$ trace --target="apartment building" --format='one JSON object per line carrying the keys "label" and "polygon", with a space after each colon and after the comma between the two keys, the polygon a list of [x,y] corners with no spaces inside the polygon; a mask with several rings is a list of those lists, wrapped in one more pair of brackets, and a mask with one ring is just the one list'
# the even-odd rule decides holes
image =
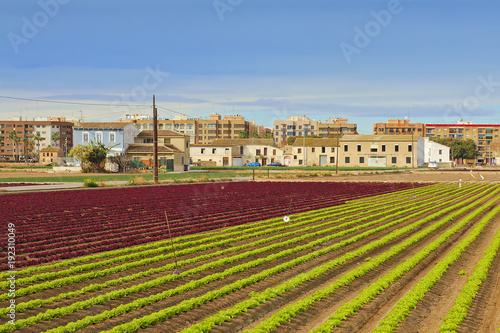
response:
{"label": "apartment building", "polygon": [[472,122],[460,121],[456,124],[425,124],[425,136],[430,138],[434,137],[439,138],[468,139],[472,139],[478,147],[479,155],[477,159],[479,163],[488,163],[493,162],[497,153],[497,147],[500,147],[500,140],[499,135],[500,125],[484,124],[473,124]]}
{"label": "apartment building", "polygon": [[[158,119],[158,129],[172,130],[189,136],[191,144],[209,144],[217,139],[238,139],[240,131],[247,132],[251,138],[256,131],[262,139],[267,134],[271,134],[271,129],[256,125],[254,121],[245,120],[244,116],[236,115],[228,115],[223,117],[219,114],[210,114],[208,118],[204,119],[196,117],[189,117],[181,115],[176,116],[172,119]],[[140,130],[153,129],[153,121],[152,117],[146,116],[132,116],[128,115],[124,121],[129,121],[136,125]]]}
{"label": "apartment building", "polygon": [[285,120],[279,120],[273,121],[273,134],[275,143],[281,146],[285,145],[288,137],[295,136],[314,135],[318,135],[318,121],[310,119],[304,115],[294,115],[289,117]]}
{"label": "apartment building", "polygon": [[346,134],[357,134],[357,124],[349,123],[346,118],[330,118],[324,121],[317,121],[314,119],[310,119],[304,115],[293,115],[295,116],[288,117],[287,120],[278,120],[273,122],[273,132],[275,143],[282,146],[286,144],[288,137],[297,136],[321,136],[327,138],[331,138]]}
{"label": "apartment building", "polygon": [[324,121],[325,122],[319,121],[318,124],[318,135],[327,138],[338,137],[339,135],[352,134],[357,134],[357,125],[353,123],[348,123],[348,120],[345,118],[339,118],[333,117],[335,118],[330,118]]}
{"label": "apartment building", "polygon": [[[9,161],[18,160],[22,160],[32,154],[38,154],[38,150],[49,147],[60,147],[65,155],[73,147],[73,122],[67,121],[62,117],[43,117],[28,119],[14,116],[13,120],[0,120],[0,159]],[[9,134],[14,131],[21,140],[16,143],[9,139]],[[37,132],[42,138],[41,142],[32,141]],[[52,140],[52,135],[57,132],[59,135],[59,140],[56,141]]]}
{"label": "apartment building", "polygon": [[386,123],[373,123],[373,135],[389,134],[390,135],[402,135],[414,133],[418,135],[423,135],[425,127],[424,123],[411,123],[409,119],[388,119]]}

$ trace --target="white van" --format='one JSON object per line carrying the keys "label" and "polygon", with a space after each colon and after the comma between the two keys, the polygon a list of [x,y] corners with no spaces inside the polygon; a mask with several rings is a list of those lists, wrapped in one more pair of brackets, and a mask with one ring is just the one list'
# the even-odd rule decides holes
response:
{"label": "white van", "polygon": [[438,169],[439,167],[438,162],[429,162],[428,167],[428,168],[433,169]]}

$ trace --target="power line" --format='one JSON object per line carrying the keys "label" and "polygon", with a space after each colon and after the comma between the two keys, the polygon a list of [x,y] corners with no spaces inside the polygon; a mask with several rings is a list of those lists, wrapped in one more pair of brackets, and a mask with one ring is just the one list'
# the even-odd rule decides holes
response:
{"label": "power line", "polygon": [[62,101],[48,100],[40,99],[24,98],[8,96],[4,96],[0,95],[0,98],[19,100],[29,101],[44,102],[48,103],[65,104],[81,105],[100,106],[107,106],[128,107],[135,106],[140,107],[144,107],[148,105],[146,104],[120,104],[102,103],[98,103],[76,102]]}
{"label": "power line", "polygon": [[[47,100],[43,99],[25,98],[9,96],[0,95],[0,98],[29,101],[60,104],[77,105],[100,106],[106,106],[127,107],[150,108],[151,106],[147,104],[122,104],[100,103],[77,102],[65,101]],[[186,116],[191,117],[190,115],[180,112],[167,108],[156,105],[156,107],[167,111]],[[105,114],[101,114],[98,116],[104,116],[123,112],[121,111],[114,112]],[[84,117],[87,118],[89,117]]]}
{"label": "power line", "polygon": [[171,109],[166,108],[156,105],[156,107],[161,109],[175,113],[182,115],[184,115],[190,117],[192,116],[176,111]]}

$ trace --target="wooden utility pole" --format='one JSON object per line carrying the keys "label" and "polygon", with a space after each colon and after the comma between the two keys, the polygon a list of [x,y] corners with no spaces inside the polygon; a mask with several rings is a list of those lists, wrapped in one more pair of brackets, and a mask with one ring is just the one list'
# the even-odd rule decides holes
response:
{"label": "wooden utility pole", "polygon": [[415,157],[414,150],[414,128],[413,124],[411,128],[412,130],[412,141],[411,150],[412,150],[411,154],[412,168],[412,172],[414,169],[414,155]]}
{"label": "wooden utility pole", "polygon": [[336,174],[338,174],[339,153],[340,145],[340,139],[342,136],[342,128],[340,125],[340,128],[339,135],[337,135],[337,139],[336,154],[336,161],[335,159],[336,165]]}
{"label": "wooden utility pole", "polygon": [[157,109],[155,105],[155,95],[153,95],[153,144],[154,152],[153,173],[153,180],[156,185],[158,182],[158,134],[157,127],[158,129],[157,118]]}

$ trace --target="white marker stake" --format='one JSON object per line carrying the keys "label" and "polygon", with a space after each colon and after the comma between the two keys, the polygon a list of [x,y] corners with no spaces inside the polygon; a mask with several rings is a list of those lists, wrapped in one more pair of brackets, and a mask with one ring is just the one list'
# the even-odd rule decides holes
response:
{"label": "white marker stake", "polygon": [[462,180],[460,178],[459,183],[459,188],[461,188],[461,182]]}

